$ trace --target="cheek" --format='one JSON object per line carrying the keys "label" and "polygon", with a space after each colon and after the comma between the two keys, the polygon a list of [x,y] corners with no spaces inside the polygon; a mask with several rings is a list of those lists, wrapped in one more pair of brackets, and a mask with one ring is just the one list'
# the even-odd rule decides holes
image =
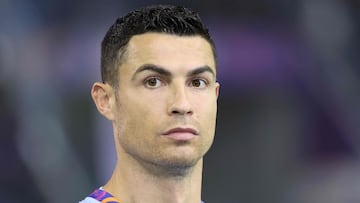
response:
{"label": "cheek", "polygon": [[203,130],[207,132],[207,134],[212,134],[215,130],[216,119],[217,113],[217,104],[216,100],[207,98],[208,99],[203,99],[200,101],[196,103],[196,110],[195,108],[196,115],[195,113],[196,118],[202,127]]}
{"label": "cheek", "polygon": [[122,104],[120,113],[118,116],[118,135],[117,135],[120,146],[126,151],[130,152],[136,149],[144,149],[144,143],[146,139],[146,133],[148,132],[148,128],[146,120],[147,120],[147,114],[143,112],[141,107],[139,107],[135,102],[130,105],[126,104]]}
{"label": "cheek", "polygon": [[196,100],[194,103],[196,107],[196,110],[199,112],[200,116],[206,116],[206,117],[210,116],[210,118],[211,118],[216,115],[217,109],[217,102],[216,97],[210,97],[207,95],[200,95]]}
{"label": "cheek", "polygon": [[154,121],[159,118],[159,113],[161,104],[161,100],[159,100],[157,96],[148,97],[143,94],[128,94],[122,101],[119,106],[120,112],[118,116],[122,122],[122,128],[127,131],[123,133],[138,134],[143,134],[142,130],[143,131],[152,129]]}

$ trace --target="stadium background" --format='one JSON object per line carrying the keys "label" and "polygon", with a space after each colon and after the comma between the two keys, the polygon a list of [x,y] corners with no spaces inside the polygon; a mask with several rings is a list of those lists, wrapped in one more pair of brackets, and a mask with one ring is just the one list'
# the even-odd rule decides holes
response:
{"label": "stadium background", "polygon": [[212,148],[205,158],[203,189],[203,198],[206,203],[232,202],[271,203],[297,202],[302,203],[360,202],[360,90],[360,36],[360,3],[356,0],[329,0],[325,1],[303,0],[288,0],[156,1],[120,1],[111,0],[95,1],[73,0],[0,0],[0,155],[1,159],[0,176],[0,201],[10,203],[30,202],[51,203],[76,202],[107,180],[111,174],[115,159],[111,125],[97,113],[89,94],[92,82],[100,80],[100,43],[107,29],[117,17],[140,6],[159,3],[168,3],[188,6],[199,12],[208,26],[217,46],[219,78],[221,84],[216,137]]}

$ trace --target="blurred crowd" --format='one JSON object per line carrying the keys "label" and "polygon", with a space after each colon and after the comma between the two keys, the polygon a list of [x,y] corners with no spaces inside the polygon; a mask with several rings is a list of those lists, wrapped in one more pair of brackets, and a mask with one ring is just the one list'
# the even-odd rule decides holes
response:
{"label": "blurred crowd", "polygon": [[264,202],[335,203],[360,202],[360,17],[360,2],[356,0],[275,0],[169,1],[145,1],[105,0],[101,1],[63,0],[0,0],[0,155],[2,162],[0,169],[0,201],[10,203],[30,202],[49,203],[77,202],[93,189],[102,185],[109,177],[115,161],[115,156],[110,123],[100,116],[92,103],[89,92],[93,82],[100,80],[100,43],[107,29],[117,17],[141,6],[153,4],[175,4],[187,6],[200,13],[214,39],[218,54],[218,71],[221,87],[215,143],[205,159],[203,194],[204,202]]}

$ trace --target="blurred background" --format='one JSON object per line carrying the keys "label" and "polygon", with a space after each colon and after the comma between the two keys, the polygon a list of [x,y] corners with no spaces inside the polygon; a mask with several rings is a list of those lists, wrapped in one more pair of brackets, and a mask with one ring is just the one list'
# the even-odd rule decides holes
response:
{"label": "blurred background", "polygon": [[0,155],[2,163],[0,169],[0,201],[10,203],[30,202],[49,203],[78,202],[94,189],[104,184],[110,176],[115,162],[115,156],[111,125],[97,113],[89,94],[92,82],[100,80],[100,43],[106,31],[116,18],[140,6],[159,3],[167,3],[184,5],[198,11],[209,28],[217,46],[219,79],[221,86],[215,143],[205,158],[203,189],[202,196],[206,203],[230,202],[271,203],[351,203],[360,202],[360,39],[360,2],[356,0],[225,0],[219,1],[199,0],[155,1],[105,0],[101,1],[67,0],[0,0]]}

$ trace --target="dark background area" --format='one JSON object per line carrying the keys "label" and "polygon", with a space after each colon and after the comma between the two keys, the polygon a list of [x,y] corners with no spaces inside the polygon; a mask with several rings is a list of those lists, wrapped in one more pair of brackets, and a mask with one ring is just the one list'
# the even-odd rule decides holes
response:
{"label": "dark background area", "polygon": [[209,27],[217,47],[219,80],[221,84],[218,112],[217,129],[214,145],[205,157],[202,199],[207,203],[225,202],[324,203],[360,202],[360,164],[359,160],[360,144],[360,63],[359,59],[360,43],[360,3],[355,0],[333,0],[323,1],[299,0],[185,1],[125,1],[105,0],[101,1],[63,0],[0,0],[0,155],[2,163],[0,170],[0,202],[14,203],[27,202],[49,203],[78,202],[94,189],[104,184],[111,174],[115,159],[111,125],[97,113],[89,95],[92,82],[100,80],[100,43],[107,29],[117,17],[141,6],[160,3],[185,5],[198,12]]}

